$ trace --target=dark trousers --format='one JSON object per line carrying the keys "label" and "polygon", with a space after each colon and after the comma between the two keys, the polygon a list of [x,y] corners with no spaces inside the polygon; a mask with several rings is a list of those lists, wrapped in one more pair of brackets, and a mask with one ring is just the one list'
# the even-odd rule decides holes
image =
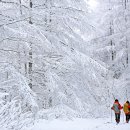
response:
{"label": "dark trousers", "polygon": [[120,121],[120,113],[115,113],[115,119],[118,124]]}
{"label": "dark trousers", "polygon": [[126,114],[126,122],[128,123],[130,119],[130,114]]}

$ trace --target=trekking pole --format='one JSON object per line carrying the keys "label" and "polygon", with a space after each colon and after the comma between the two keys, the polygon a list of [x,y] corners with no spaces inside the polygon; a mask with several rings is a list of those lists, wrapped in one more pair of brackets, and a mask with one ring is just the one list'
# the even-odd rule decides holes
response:
{"label": "trekking pole", "polygon": [[111,110],[111,124],[112,122],[112,108]]}
{"label": "trekking pole", "polygon": [[123,124],[124,122],[124,111],[123,113]]}

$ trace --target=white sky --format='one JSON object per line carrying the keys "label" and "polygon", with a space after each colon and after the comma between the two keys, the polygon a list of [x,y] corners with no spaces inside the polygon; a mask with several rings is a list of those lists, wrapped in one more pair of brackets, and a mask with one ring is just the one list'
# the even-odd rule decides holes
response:
{"label": "white sky", "polygon": [[98,7],[99,3],[98,4],[97,0],[86,0],[86,3],[88,1],[89,8],[93,10],[94,10]]}

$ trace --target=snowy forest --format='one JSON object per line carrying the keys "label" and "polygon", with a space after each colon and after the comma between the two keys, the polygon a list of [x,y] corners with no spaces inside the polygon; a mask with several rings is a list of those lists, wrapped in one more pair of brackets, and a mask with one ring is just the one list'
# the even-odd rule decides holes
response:
{"label": "snowy forest", "polygon": [[[119,99],[122,105],[126,100],[130,100],[130,0],[0,0],[0,130],[25,130],[22,128],[32,126],[37,120],[52,120],[56,119],[65,120],[71,120],[75,118],[81,119],[94,118],[106,118],[110,116],[111,111],[111,107],[115,99]],[[43,128],[34,130],[47,130]]]}

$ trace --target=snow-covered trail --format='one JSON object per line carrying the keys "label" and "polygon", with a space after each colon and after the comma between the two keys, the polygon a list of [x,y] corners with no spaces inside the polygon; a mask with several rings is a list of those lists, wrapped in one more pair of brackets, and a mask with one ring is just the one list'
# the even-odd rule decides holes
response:
{"label": "snow-covered trail", "polygon": [[123,123],[123,121],[119,122],[121,123],[117,125],[116,124],[114,121],[114,119],[111,123],[110,120],[111,119],[76,119],[72,121],[68,121],[58,120],[48,121],[42,120],[38,122],[33,126],[32,126],[29,128],[25,128],[22,130],[130,130],[130,122],[129,124]]}

